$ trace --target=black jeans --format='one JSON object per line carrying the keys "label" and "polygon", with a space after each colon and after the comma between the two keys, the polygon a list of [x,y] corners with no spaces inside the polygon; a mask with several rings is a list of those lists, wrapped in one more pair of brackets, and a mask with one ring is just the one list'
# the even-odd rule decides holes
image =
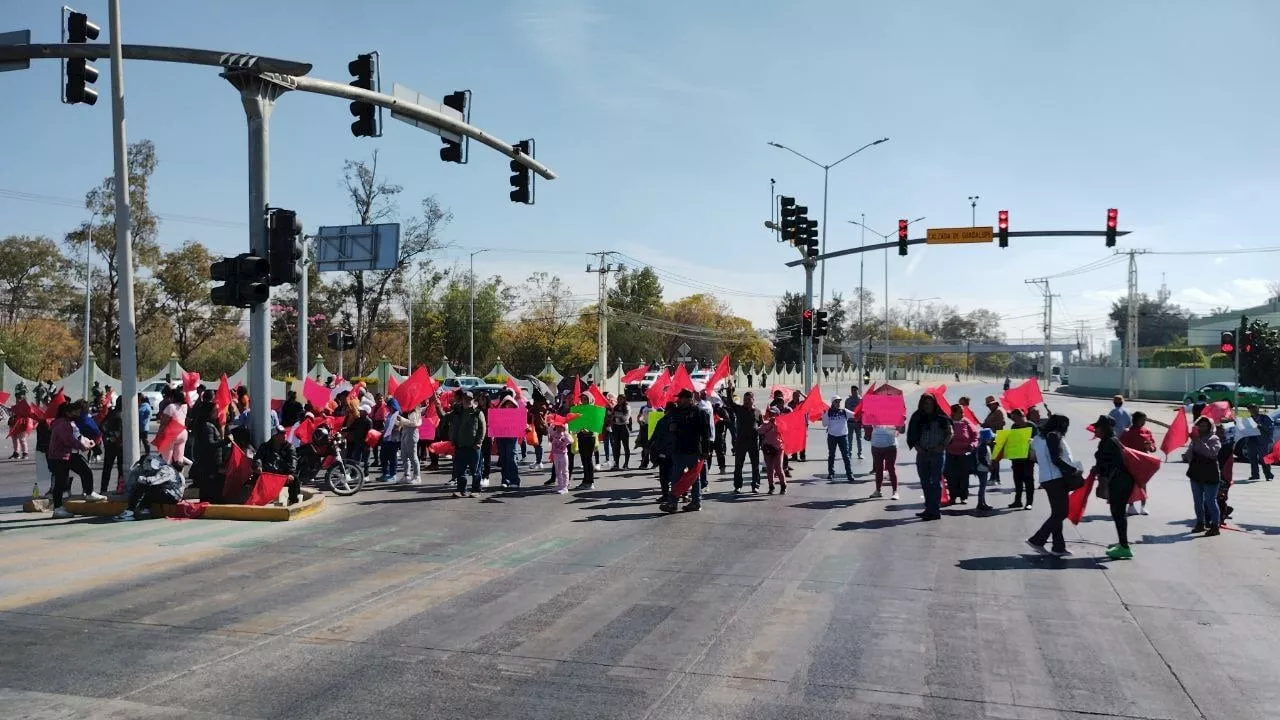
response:
{"label": "black jeans", "polygon": [[1068,492],[1065,480],[1060,478],[1046,482],[1041,485],[1050,505],[1050,516],[1036,533],[1029,539],[1033,542],[1041,546],[1052,536],[1052,549],[1056,551],[1065,550],[1065,541],[1063,535],[1063,524],[1067,517],[1069,508],[1068,499]]}
{"label": "black jeans", "polygon": [[[94,484],[93,473],[85,456],[79,453],[73,453],[69,461],[69,470],[80,477],[83,494],[87,495],[93,492]],[[69,481],[64,489],[69,492]]]}
{"label": "black jeans", "polygon": [[625,457],[625,464],[629,465],[631,454],[631,445],[630,434],[625,426],[615,426],[611,431],[610,438],[611,436],[613,461],[615,465],[623,464],[622,461]]}
{"label": "black jeans", "polygon": [[1118,473],[1109,483],[1108,487],[1111,515],[1116,527],[1119,546],[1128,547],[1127,528],[1127,511],[1128,501],[1133,489],[1134,484],[1131,478]]}
{"label": "black jeans", "polygon": [[672,459],[669,457],[655,457],[661,490],[661,497],[665,500],[669,497],[672,481],[671,475],[672,469]]}
{"label": "black jeans", "polygon": [[594,468],[596,445],[596,437],[592,434],[582,434],[578,436],[579,453],[583,467],[583,476],[581,484],[590,487],[594,485]]}
{"label": "black jeans", "polygon": [[742,489],[744,462],[749,457],[752,472],[751,483],[752,488],[758,488],[760,484],[760,449],[757,444],[750,447],[739,446],[734,449],[734,489]]}
{"label": "black jeans", "polygon": [[1010,461],[1014,484],[1015,494],[1014,504],[1022,505],[1022,493],[1026,493],[1025,505],[1029,506],[1033,504],[1034,492],[1035,487],[1032,461],[1028,459],[1016,459]]}
{"label": "black jeans", "polygon": [[948,454],[944,466],[944,477],[946,481],[949,495],[953,501],[962,500],[968,501],[969,493],[969,479],[973,466],[973,454],[956,455]]}
{"label": "black jeans", "polygon": [[106,441],[103,446],[104,455],[99,492],[107,495],[113,464],[116,469],[118,477],[122,480],[124,479],[122,445]]}

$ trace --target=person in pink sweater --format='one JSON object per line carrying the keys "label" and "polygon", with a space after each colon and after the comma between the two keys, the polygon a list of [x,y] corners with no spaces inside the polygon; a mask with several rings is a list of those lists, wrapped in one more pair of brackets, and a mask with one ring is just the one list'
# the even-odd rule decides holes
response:
{"label": "person in pink sweater", "polygon": [[975,469],[974,453],[978,444],[978,425],[964,416],[962,405],[951,406],[952,434],[946,449],[944,472],[951,504],[967,504],[969,493],[969,478]]}

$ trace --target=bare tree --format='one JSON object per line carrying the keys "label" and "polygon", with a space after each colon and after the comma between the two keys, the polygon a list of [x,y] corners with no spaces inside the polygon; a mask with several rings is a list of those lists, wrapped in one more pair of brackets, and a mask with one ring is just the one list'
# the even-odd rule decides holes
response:
{"label": "bare tree", "polygon": [[1271,300],[1276,301],[1280,301],[1280,281],[1268,281],[1267,286]]}
{"label": "bare tree", "polygon": [[[403,224],[397,266],[390,270],[348,272],[346,281],[340,284],[342,293],[349,297],[352,310],[348,316],[352,325],[351,330],[356,340],[355,366],[361,372],[365,371],[366,354],[381,314],[390,307],[391,294],[402,289],[404,272],[424,255],[441,247],[440,235],[452,219],[452,213],[444,208],[433,195],[421,200],[420,216],[412,218]],[[389,182],[378,175],[378,154],[376,150],[369,161],[347,160],[344,164],[344,185],[360,224],[365,225],[393,221],[400,215],[396,199],[403,190],[402,186]]]}

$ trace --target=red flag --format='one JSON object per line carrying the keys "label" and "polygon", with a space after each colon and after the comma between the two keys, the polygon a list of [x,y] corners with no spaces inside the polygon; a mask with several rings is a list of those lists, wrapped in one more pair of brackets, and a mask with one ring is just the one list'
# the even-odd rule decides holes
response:
{"label": "red flag", "polygon": [[1189,430],[1187,425],[1186,412],[1185,408],[1179,408],[1176,412],[1162,441],[1160,450],[1167,455],[1183,447],[1189,439]]}
{"label": "red flag", "polygon": [[672,488],[672,496],[678,498],[691,490],[693,483],[699,481],[704,464],[703,460],[699,459],[695,465],[680,476]]}
{"label": "red flag", "polygon": [[1091,473],[1086,477],[1084,485],[1080,488],[1070,493],[1068,500],[1068,520],[1077,526],[1083,518],[1085,508],[1089,497],[1092,493],[1096,480],[1096,474]]}
{"label": "red flag", "polygon": [[664,368],[660,374],[646,391],[646,398],[651,408],[662,409],[665,407],[665,398],[671,381],[669,371]]}
{"label": "red flag", "polygon": [[707,382],[706,387],[706,391],[710,394],[714,392],[716,385],[729,377],[730,371],[729,356],[726,354],[719,363],[717,367]]}
{"label": "red flag", "polygon": [[307,404],[311,406],[313,412],[319,412],[324,410],[331,400],[329,389],[322,384],[308,377],[304,379],[303,388],[303,396]]}
{"label": "red flag", "polygon": [[821,392],[820,385],[815,385],[810,391],[796,411],[804,414],[809,422],[819,421],[825,412],[827,407],[822,397]]}
{"label": "red flag", "polygon": [[227,410],[232,402],[231,393],[225,373],[221,375],[219,384],[214,396],[214,404],[217,424],[224,425],[226,421]]}
{"label": "red flag", "polygon": [[264,506],[277,500],[282,489],[289,480],[289,476],[275,473],[263,472],[259,476],[254,488],[249,497],[245,502],[245,505]]}
{"label": "red flag", "polygon": [[176,440],[180,434],[186,430],[185,425],[171,418],[157,434],[153,439],[151,444],[160,452],[166,451]]}
{"label": "red flag", "polygon": [[1161,465],[1161,461],[1153,454],[1135,450],[1126,446],[1123,450],[1123,460],[1124,468],[1134,480],[1137,486],[1142,487],[1155,475]]}
{"label": "red flag", "polygon": [[1006,411],[1014,409],[1027,410],[1035,405],[1043,403],[1043,396],[1040,390],[1036,379],[1031,378],[1003,393],[1000,400],[1001,405]]}
{"label": "red flag", "polygon": [[642,365],[624,374],[621,380],[623,384],[638,382],[642,380],[648,371],[648,365]]}
{"label": "red flag", "polygon": [[[50,421],[56,418],[59,409],[66,401],[65,394],[60,388],[50,401],[45,413],[45,419]],[[14,407],[15,415],[17,415],[19,405],[26,401],[21,401]]]}
{"label": "red flag", "polygon": [[427,371],[425,365],[419,365],[406,381],[398,386],[394,396],[401,409],[407,412],[416,407],[424,400],[428,398],[435,392],[436,382]]}
{"label": "red flag", "polygon": [[871,394],[875,392],[877,386],[875,382],[873,381],[865,392],[864,394]]}
{"label": "red flag", "polygon": [[970,409],[967,405],[962,405],[963,413],[964,417],[968,420],[976,425],[980,426],[981,424],[974,413]]}
{"label": "red flag", "polygon": [[237,501],[244,486],[250,478],[252,468],[249,460],[237,444],[232,443],[230,454],[225,471],[225,478],[223,490],[224,499],[233,502]]}
{"label": "red flag", "polygon": [[10,398],[10,393],[4,391],[0,391],[0,405],[6,404]]}
{"label": "red flag", "polygon": [[189,405],[195,403],[195,394],[200,382],[200,373],[192,371],[193,372],[182,371],[182,389]]}
{"label": "red flag", "polygon": [[950,416],[950,402],[946,399],[945,392],[948,387],[944,384],[936,387],[925,388],[924,392],[929,395],[933,396],[940,410]]}
{"label": "red flag", "polygon": [[575,376],[575,378],[572,393],[570,399],[571,405],[578,405],[581,400],[581,387],[580,376]]}
{"label": "red flag", "polygon": [[609,407],[609,402],[598,386],[593,384],[588,386],[588,394],[592,397],[595,404],[602,407]]}
{"label": "red flag", "polygon": [[388,375],[386,394],[389,396],[393,396],[400,383],[395,377],[394,375]]}
{"label": "red flag", "polygon": [[807,419],[801,409],[789,413],[777,416],[774,422],[777,427],[782,445],[783,453],[788,455],[797,453],[805,448],[805,435],[807,431]]}
{"label": "red flag", "polygon": [[1263,458],[1263,462],[1272,465],[1280,464],[1280,439],[1278,439],[1273,446],[1269,454],[1268,454]]}
{"label": "red flag", "polygon": [[941,485],[940,505],[944,506],[949,505],[951,501],[950,493],[946,482],[944,481]]}
{"label": "red flag", "polygon": [[1230,402],[1224,400],[1210,403],[1203,409],[1200,416],[1209,418],[1216,423],[1221,423],[1235,419]]}
{"label": "red flag", "polygon": [[667,390],[663,405],[676,399],[681,391],[686,389],[692,392],[695,390],[690,375],[683,365],[678,365],[676,370],[672,376],[671,382]]}
{"label": "red flag", "polygon": [[516,401],[518,402],[519,406],[524,407],[526,403],[522,389],[511,376],[507,376],[505,383],[506,387],[512,390],[515,394]]}

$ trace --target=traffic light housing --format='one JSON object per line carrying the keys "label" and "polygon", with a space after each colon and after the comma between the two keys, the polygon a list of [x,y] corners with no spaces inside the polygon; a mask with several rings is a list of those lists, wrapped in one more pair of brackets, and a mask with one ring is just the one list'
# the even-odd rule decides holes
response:
{"label": "traffic light housing", "polygon": [[[98,79],[99,73],[96,67],[85,58],[72,58],[65,61],[65,70],[64,103],[95,105],[98,97],[97,91],[90,86]],[[100,28],[89,20],[87,14],[71,11],[66,14],[66,43],[81,44],[99,38]]]}
{"label": "traffic light housing", "polygon": [[1118,221],[1118,210],[1114,208],[1107,209],[1106,234],[1106,239],[1105,241],[1106,247],[1114,247],[1116,244]]}
{"label": "traffic light housing", "polygon": [[802,217],[798,231],[798,244],[803,245],[805,249],[804,253],[806,258],[815,258],[819,255],[818,222],[815,220],[811,220],[806,217]]}
{"label": "traffic light housing", "polygon": [[1253,331],[1245,331],[1243,334],[1241,344],[1241,351],[1246,354],[1254,352],[1255,348],[1254,334]]}
{"label": "traffic light housing", "polygon": [[247,308],[266,302],[269,297],[269,263],[267,259],[246,253],[233,257],[224,257],[210,265],[210,277],[212,281],[224,283],[211,289],[210,295],[212,304],[220,306]]}
{"label": "traffic light housing", "polygon": [[813,337],[813,318],[814,314],[812,309],[806,309],[802,311],[801,333],[802,337]]}
{"label": "traffic light housing", "polygon": [[817,310],[814,325],[814,337],[822,337],[827,335],[829,330],[828,321],[828,311],[822,310]]}
{"label": "traffic light housing", "polygon": [[898,252],[900,256],[906,256],[908,253],[908,228],[909,222],[905,219],[900,219],[898,226]]}
{"label": "traffic light housing", "polygon": [[271,209],[267,219],[267,229],[269,241],[269,284],[273,287],[288,284],[296,284],[300,282],[305,269],[302,264],[305,241],[302,234],[302,226],[295,211],[280,209]]}
{"label": "traffic light housing", "polygon": [[355,338],[353,335],[340,331],[329,333],[327,340],[329,349],[341,351],[346,350],[350,350],[355,348]]}
{"label": "traffic light housing", "polygon": [[1220,345],[1220,349],[1222,353],[1230,355],[1235,353],[1236,348],[1235,341],[1235,334],[1231,331],[1225,331],[1221,333]]}
{"label": "traffic light housing", "polygon": [[[443,146],[440,150],[440,157],[442,161],[463,164],[467,162],[467,148],[468,138],[464,137],[460,142],[441,136]],[[443,97],[442,104],[462,114],[464,121],[469,121],[468,110],[470,91],[457,91]]]}
{"label": "traffic light housing", "polygon": [[[350,112],[356,119],[351,125],[352,134],[357,137],[379,137],[377,108],[370,102],[356,101],[350,104]],[[355,79],[349,85],[365,90],[377,91],[376,80],[376,53],[359,54],[356,59],[348,64],[349,72]]]}
{"label": "traffic light housing", "polygon": [[[532,171],[517,160],[513,159],[509,162],[512,173],[510,180],[511,189],[510,193],[510,201],[530,205],[534,204],[534,181]],[[534,143],[533,139],[527,139],[513,145],[513,149],[522,154],[534,157]]]}
{"label": "traffic light housing", "polygon": [[778,200],[779,206],[780,232],[782,240],[794,246],[797,242],[797,208],[794,197],[779,196]]}
{"label": "traffic light housing", "polygon": [[997,226],[998,232],[998,243],[1000,248],[1008,248],[1009,215],[1007,210],[999,210]]}

